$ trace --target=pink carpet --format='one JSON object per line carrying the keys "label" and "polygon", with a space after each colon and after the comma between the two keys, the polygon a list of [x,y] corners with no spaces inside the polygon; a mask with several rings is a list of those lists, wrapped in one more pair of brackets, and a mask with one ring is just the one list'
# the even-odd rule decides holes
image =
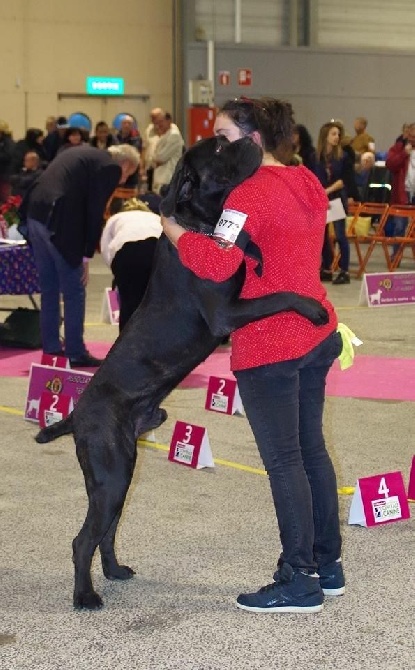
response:
{"label": "pink carpet", "polygon": [[[357,354],[353,367],[342,372],[336,362],[330,373],[328,378],[327,391],[328,396],[415,401],[415,359],[410,359],[367,356]],[[220,349],[214,353],[203,363],[196,368],[181,384],[179,388],[207,388],[209,376],[223,377],[227,378],[232,377],[229,365],[229,348]],[[31,363],[40,363],[41,357],[41,351],[31,351],[0,347],[0,376],[7,377],[23,377],[28,376]],[[104,358],[112,344],[97,342],[88,344],[88,348],[92,354],[100,358]]]}
{"label": "pink carpet", "polygon": [[[331,396],[415,401],[415,359],[410,359],[357,355],[353,367],[341,372],[338,362],[335,363],[329,374],[327,384],[327,395]],[[222,376],[226,378],[232,377],[229,365],[229,351],[225,352],[216,352],[204,363],[197,367],[182,384],[181,388],[207,387],[208,379],[210,375],[218,377]]]}

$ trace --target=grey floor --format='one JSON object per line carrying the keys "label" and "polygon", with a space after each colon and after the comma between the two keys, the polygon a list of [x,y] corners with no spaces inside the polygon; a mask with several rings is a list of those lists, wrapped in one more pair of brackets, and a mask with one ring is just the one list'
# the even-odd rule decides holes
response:
{"label": "grey floor", "polygon": [[[259,471],[261,464],[245,418],[224,416],[204,411],[204,390],[176,390],[165,403],[170,418],[156,433],[157,445],[140,447],[138,463],[118,537],[119,559],[136,569],[136,578],[124,584],[105,581],[97,559],[93,566],[94,583],[106,602],[101,612],[76,612],[72,608],[73,569],[71,559],[71,541],[83,523],[86,507],[84,484],[70,437],[42,447],[33,442],[37,427],[22,418],[27,386],[26,378],[1,378],[0,393],[1,440],[0,447],[0,670],[166,669],[217,670],[223,669],[348,670],[415,670],[414,627],[414,519],[371,529],[347,525],[351,496],[340,495],[347,591],[345,597],[327,599],[322,614],[257,615],[237,610],[234,600],[240,591],[259,587],[271,581],[280,547],[267,480]],[[358,477],[401,469],[407,482],[414,445],[414,406],[412,402],[329,397],[326,404],[325,425],[328,446],[335,464],[340,487],[354,485]],[[372,309],[357,306],[361,282],[353,279],[350,286],[327,287],[341,317],[364,341],[361,354],[411,358],[415,355],[415,306]],[[168,444],[177,419],[207,426],[214,458],[230,462],[210,470],[197,471],[169,463],[163,446]],[[102,295],[111,278],[98,256],[92,264],[88,297],[87,340],[113,341],[117,328],[99,323]],[[26,304],[25,298],[1,297],[0,308]],[[370,271],[384,271],[380,255],[371,264]],[[401,270],[415,270],[412,260],[404,261]]]}

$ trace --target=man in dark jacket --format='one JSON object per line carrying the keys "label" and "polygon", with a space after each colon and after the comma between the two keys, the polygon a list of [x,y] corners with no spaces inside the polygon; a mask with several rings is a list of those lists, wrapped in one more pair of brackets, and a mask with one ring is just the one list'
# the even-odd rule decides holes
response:
{"label": "man in dark jacket", "polygon": [[88,278],[88,261],[94,254],[100,239],[103,221],[103,213],[108,200],[118,184],[123,183],[138,168],[140,157],[136,149],[128,145],[113,146],[107,151],[94,148],[85,145],[60,153],[36,181],[28,193],[21,209],[27,220],[28,239],[33,248],[41,289],[41,326],[43,349],[48,354],[63,354],[59,335],[60,319],[60,294],[63,294],[64,312],[65,355],[69,358],[72,366],[87,367],[99,365],[101,361],[90,355],[85,346],[83,335],[85,308],[85,289]]}

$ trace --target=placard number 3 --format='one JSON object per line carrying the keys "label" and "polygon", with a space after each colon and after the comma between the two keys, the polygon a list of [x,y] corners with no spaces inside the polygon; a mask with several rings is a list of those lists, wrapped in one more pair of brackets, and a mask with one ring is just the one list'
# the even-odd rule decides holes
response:
{"label": "placard number 3", "polygon": [[181,439],[183,443],[187,444],[190,442],[192,431],[192,426],[190,425],[186,425],[185,433],[185,437]]}
{"label": "placard number 3", "polygon": [[386,499],[389,495],[389,489],[387,486],[386,482],[385,477],[382,477],[380,481],[378,492],[379,495],[384,495]]}

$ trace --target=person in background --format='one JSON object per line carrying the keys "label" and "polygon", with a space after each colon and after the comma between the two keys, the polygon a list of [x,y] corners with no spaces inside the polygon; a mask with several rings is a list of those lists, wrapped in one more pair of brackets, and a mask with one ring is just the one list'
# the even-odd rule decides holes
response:
{"label": "person in background", "polygon": [[112,270],[114,277],[114,282],[118,291],[120,307],[119,326],[120,333],[129,319],[142,300],[150,278],[157,242],[162,232],[160,216],[151,212],[146,203],[134,198],[124,202],[122,211],[110,217],[106,224],[101,237],[100,247],[103,260]]}
{"label": "person in background", "polygon": [[99,365],[101,361],[87,351],[84,341],[84,326],[86,287],[88,280],[88,260],[93,257],[101,236],[104,211],[108,200],[118,184],[123,183],[139,166],[139,153],[129,145],[112,146],[106,152],[84,145],[61,152],[36,181],[21,205],[21,215],[27,226],[26,236],[32,246],[41,290],[41,311],[40,318],[43,349],[46,354],[62,355],[60,336],[60,294],[63,294],[65,355],[69,358],[72,367],[90,367]]}
{"label": "person in background", "polygon": [[55,116],[49,115],[46,119],[45,124],[46,136],[53,132],[57,129],[57,120]]}
{"label": "person in background", "polygon": [[355,169],[355,180],[359,195],[359,201],[362,202],[364,201],[366,191],[368,184],[369,175],[370,175],[375,164],[375,157],[373,152],[364,152],[360,157],[360,161],[357,165]]}
{"label": "person in background", "polygon": [[34,152],[39,156],[40,164],[46,168],[47,160],[46,152],[43,146],[44,138],[44,134],[42,130],[38,128],[28,128],[24,139],[17,141],[14,147],[13,158],[13,174],[17,174],[22,169],[25,155],[29,152]]}
{"label": "person in background", "polygon": [[[335,121],[331,121],[324,124],[320,129],[317,147],[317,158],[313,170],[324,188],[330,201],[340,197],[344,209],[347,214],[348,189],[351,190],[352,184],[356,188],[354,178],[354,166],[348,154],[344,152],[340,144],[341,138],[342,126]],[[320,277],[322,281],[331,281],[335,285],[350,284],[349,267],[350,252],[349,243],[346,235],[346,216],[333,222],[336,240],[340,249],[339,274],[333,279],[332,267],[333,259],[333,251],[329,235],[328,225],[325,229]]]}
{"label": "person in background", "polygon": [[146,191],[152,191],[153,185],[153,172],[154,174],[153,158],[155,149],[160,136],[155,125],[158,119],[164,115],[164,111],[159,107],[151,109],[150,118],[150,122],[143,134],[143,142],[141,154],[140,171],[141,182],[146,185]]}
{"label": "person in background", "polygon": [[[318,328],[291,310],[248,324],[232,333],[231,367],[236,377],[243,404],[270,482],[282,548],[273,583],[253,593],[239,595],[236,606],[254,612],[317,612],[322,609],[324,594],[339,595],[344,593],[345,585],[341,559],[341,542],[336,475],[325,446],[322,425],[326,378],[332,364],[342,351],[342,337],[336,332],[337,318],[319,278],[319,271],[328,200],[324,190],[314,175],[303,166],[286,166],[292,147],[293,113],[290,103],[266,98],[255,100],[230,100],[220,109],[215,121],[215,134],[225,136],[232,142],[247,135],[264,150],[262,164],[255,174],[234,189],[225,202],[224,219],[238,221],[260,250],[263,260],[261,277],[255,271],[257,263],[244,255],[239,247],[202,234],[186,231],[172,219],[162,218],[164,232],[176,246],[182,263],[199,277],[219,282],[233,275],[243,261],[247,267],[241,298],[253,298],[276,291],[293,291],[312,296],[321,302],[329,311],[329,323]],[[257,544],[261,547],[261,537],[256,537]]]}
{"label": "person in background", "polygon": [[[137,128],[135,127],[135,123],[133,117],[127,114],[122,117],[120,129],[116,136],[117,142],[121,144],[127,144],[136,148],[141,154],[142,146],[142,139]],[[138,190],[139,182],[139,169],[137,172],[130,176],[125,185],[126,188],[133,188]]]}
{"label": "person in background", "polygon": [[375,152],[375,140],[367,131],[368,120],[364,117],[361,116],[356,118],[354,122],[355,136],[351,140],[350,144],[356,154],[360,155],[368,151]]}
{"label": "person in background", "polygon": [[12,192],[13,195],[19,195],[23,197],[34,182],[43,172],[43,168],[39,158],[39,154],[33,151],[30,151],[25,154],[23,161],[23,166],[19,173],[11,176]]}
{"label": "person in background", "polygon": [[[392,176],[390,203],[398,205],[415,205],[415,123],[409,123],[406,137],[399,137],[393,146],[388,149],[386,160],[386,165]],[[393,219],[393,225],[392,236],[403,236],[405,232],[408,221],[407,217],[399,217],[395,216]],[[393,249],[392,260],[398,249],[399,245],[394,245]]]}
{"label": "person in background", "polygon": [[97,148],[102,149],[106,149],[113,145],[118,143],[115,137],[110,132],[108,125],[105,121],[101,121],[96,124],[95,129],[95,134],[90,140],[90,145]]}
{"label": "person in background", "polygon": [[402,126],[401,134],[396,138],[395,143],[399,141],[405,143],[407,139],[409,130],[410,123],[404,122]]}
{"label": "person in background", "polygon": [[310,169],[312,168],[316,159],[316,152],[312,138],[306,126],[299,124],[294,125],[293,138],[293,145],[294,153],[301,158],[301,164]]}
{"label": "person in background", "polygon": [[67,119],[63,116],[59,116],[56,121],[56,130],[50,131],[44,139],[43,146],[46,153],[47,161],[52,161],[55,157],[59,149],[64,142],[65,133],[69,126]]}
{"label": "person in background", "polygon": [[86,143],[85,136],[82,128],[74,127],[70,127],[65,130],[63,138],[63,143],[58,150],[57,154],[69,148],[80,146]]}
{"label": "person in background", "polygon": [[170,113],[166,113],[158,118],[155,124],[155,127],[160,136],[154,151],[153,158],[154,173],[153,180],[153,191],[158,194],[162,186],[170,183],[172,177],[177,164],[181,157],[184,149],[184,140],[179,130],[172,120]]}
{"label": "person in background", "polygon": [[0,120],[0,202],[4,202],[10,194],[10,181],[13,168],[13,157],[15,144],[12,138],[12,132],[7,122],[3,120]]}

